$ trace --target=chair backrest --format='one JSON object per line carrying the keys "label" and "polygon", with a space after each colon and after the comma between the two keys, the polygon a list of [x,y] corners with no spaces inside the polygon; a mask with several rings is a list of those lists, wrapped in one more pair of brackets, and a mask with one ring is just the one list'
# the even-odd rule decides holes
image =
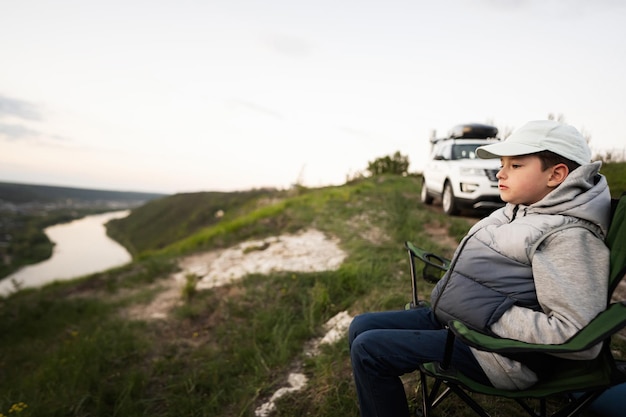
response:
{"label": "chair backrest", "polygon": [[610,269],[609,296],[611,296],[621,280],[626,273],[626,193],[624,193],[617,202],[612,218],[611,224],[606,239],[606,243],[610,250]]}

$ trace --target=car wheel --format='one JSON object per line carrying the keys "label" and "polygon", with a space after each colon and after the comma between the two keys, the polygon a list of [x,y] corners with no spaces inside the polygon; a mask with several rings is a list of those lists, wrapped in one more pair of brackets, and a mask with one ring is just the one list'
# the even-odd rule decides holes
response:
{"label": "car wheel", "polygon": [[433,197],[429,195],[426,186],[425,180],[423,178],[422,182],[422,186],[420,195],[420,199],[422,203],[428,205],[432,204],[433,200]]}
{"label": "car wheel", "polygon": [[442,204],[444,212],[449,215],[453,215],[458,213],[458,209],[453,190],[450,182],[446,182],[444,186],[442,197]]}

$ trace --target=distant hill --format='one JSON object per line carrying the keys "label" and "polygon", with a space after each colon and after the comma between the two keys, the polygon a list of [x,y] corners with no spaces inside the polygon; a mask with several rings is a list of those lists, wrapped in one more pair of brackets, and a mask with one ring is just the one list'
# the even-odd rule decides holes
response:
{"label": "distant hill", "polygon": [[33,203],[52,203],[71,200],[87,203],[93,203],[105,201],[111,201],[131,203],[142,202],[152,200],[166,196],[166,194],[138,192],[131,192],[88,189],[54,186],[0,182],[0,200],[6,203],[20,204]]}

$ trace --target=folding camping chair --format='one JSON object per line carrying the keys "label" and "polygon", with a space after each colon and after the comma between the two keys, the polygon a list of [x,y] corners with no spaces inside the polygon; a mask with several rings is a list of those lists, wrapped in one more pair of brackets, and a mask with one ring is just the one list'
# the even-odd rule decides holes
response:
{"label": "folding camping chair", "polygon": [[[626,382],[626,361],[614,359],[610,347],[610,338],[626,326],[626,300],[611,302],[606,310],[601,313],[569,340],[559,345],[541,345],[494,337],[472,330],[458,321],[448,322],[448,337],[445,356],[443,362],[424,363],[419,369],[422,401],[422,413],[426,417],[451,393],[455,393],[481,417],[490,417],[487,412],[469,393],[475,393],[508,398],[517,402],[532,417],[547,417],[546,400],[551,397],[562,396],[567,399],[559,410],[550,415],[554,417],[572,417],[580,415],[595,400],[608,389]],[[450,367],[453,343],[455,336],[476,349],[502,353],[542,352],[547,353],[561,353],[583,351],[603,341],[603,349],[596,359],[589,361],[568,361],[567,366],[557,367],[550,377],[544,378],[528,389],[516,391],[498,389],[478,383]],[[616,287],[626,272],[626,192],[618,199],[613,199],[612,220],[606,242],[611,251],[609,302]],[[450,261],[418,248],[410,242],[406,242],[410,260],[413,299],[406,308],[417,308],[427,302],[419,300],[416,283],[417,278],[415,260],[424,261],[423,277],[427,280],[437,280],[450,267]],[[529,404],[531,399],[539,402],[539,411],[534,410]],[[435,379],[430,390],[427,385],[429,379]],[[626,405],[623,412],[626,416]]]}

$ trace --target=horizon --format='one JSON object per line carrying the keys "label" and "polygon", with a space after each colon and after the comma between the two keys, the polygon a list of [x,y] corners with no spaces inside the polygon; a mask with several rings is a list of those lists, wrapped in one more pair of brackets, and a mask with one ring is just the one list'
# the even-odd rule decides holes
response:
{"label": "horizon", "polygon": [[[37,183],[14,181],[7,181],[0,178],[0,184],[7,184],[21,186],[45,187],[54,188],[64,188],[76,190],[94,191],[103,192],[127,193],[150,194],[172,195],[173,194],[141,190],[121,189],[93,188],[77,186],[67,185],[63,185],[43,183]],[[209,192],[212,190],[205,190]]]}

